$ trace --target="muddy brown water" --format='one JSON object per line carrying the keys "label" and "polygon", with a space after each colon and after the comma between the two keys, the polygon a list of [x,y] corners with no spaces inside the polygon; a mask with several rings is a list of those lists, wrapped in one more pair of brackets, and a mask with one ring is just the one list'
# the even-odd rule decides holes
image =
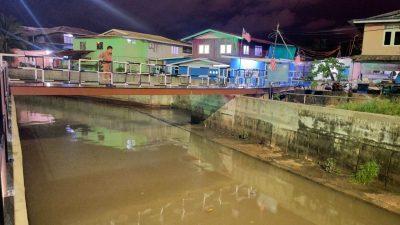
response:
{"label": "muddy brown water", "polygon": [[347,196],[212,142],[204,138],[172,125],[156,119],[148,115],[149,113],[181,125],[187,124],[191,116],[181,111],[167,109],[157,110],[147,110],[121,107],[73,99],[53,97],[17,97],[16,103],[23,154],[27,205],[30,225],[165,225],[169,224],[218,225],[229,224],[236,225],[251,224],[300,225],[305,224],[328,225],[391,225],[400,224],[400,216]]}

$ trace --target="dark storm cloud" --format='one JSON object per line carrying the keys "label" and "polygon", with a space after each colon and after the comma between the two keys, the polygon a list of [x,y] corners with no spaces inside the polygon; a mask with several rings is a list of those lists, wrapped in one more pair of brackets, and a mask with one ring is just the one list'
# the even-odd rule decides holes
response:
{"label": "dark storm cloud", "polygon": [[[38,20],[42,25],[47,27],[63,25],[81,27],[98,32],[103,32],[112,28],[119,28],[159,34],[175,38],[179,38],[206,28],[214,28],[236,33],[240,33],[243,26],[254,36],[264,38],[275,27],[278,22],[285,31],[294,31],[299,32],[307,30],[326,29],[346,26],[349,19],[368,17],[400,8],[398,0],[366,0],[362,1],[356,0],[152,0],[37,0],[24,0]],[[22,6],[20,0],[0,0],[0,11],[13,15],[26,25],[35,25],[34,21]]]}

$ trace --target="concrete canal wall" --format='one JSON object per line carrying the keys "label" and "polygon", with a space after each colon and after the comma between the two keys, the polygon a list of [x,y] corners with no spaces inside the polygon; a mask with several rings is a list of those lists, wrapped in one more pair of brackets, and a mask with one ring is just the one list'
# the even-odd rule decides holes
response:
{"label": "concrete canal wall", "polygon": [[98,99],[117,101],[122,102],[126,104],[138,104],[147,106],[152,107],[169,107],[186,110],[190,111],[191,115],[191,123],[199,123],[203,121],[210,116],[236,96],[209,95],[205,95],[175,96],[160,96],[156,95],[150,96],[132,96],[97,96]]}
{"label": "concrete canal wall", "polygon": [[14,225],[28,225],[27,207],[26,203],[25,192],[25,187],[24,180],[22,151],[21,146],[17,121],[16,107],[15,104],[14,99],[12,99],[12,118],[11,116],[12,124],[12,146],[13,168],[13,176],[14,198]]}
{"label": "concrete canal wall", "polygon": [[375,159],[381,166],[381,178],[390,181],[400,182],[400,118],[398,117],[342,110],[326,107],[311,106],[307,105],[275,101],[239,96],[222,107],[205,121],[209,128],[228,130],[234,134],[243,137],[253,137],[260,143],[281,149],[297,157],[303,157],[312,156],[322,160],[329,158],[335,158],[340,165],[354,171],[363,163]]}
{"label": "concrete canal wall", "polygon": [[333,108],[266,100],[258,98],[239,96],[212,96],[119,96],[99,97],[103,99],[123,101],[129,104],[137,103],[155,107],[164,106],[188,110],[191,114],[192,123],[206,122],[208,128],[226,130],[231,131],[234,135],[242,137],[252,137],[262,144],[280,149],[296,157],[313,157],[323,161],[329,158],[335,158],[340,166],[355,171],[362,164],[371,160],[376,160],[381,166],[381,179],[390,181],[400,182],[400,121],[398,117],[342,110]]}

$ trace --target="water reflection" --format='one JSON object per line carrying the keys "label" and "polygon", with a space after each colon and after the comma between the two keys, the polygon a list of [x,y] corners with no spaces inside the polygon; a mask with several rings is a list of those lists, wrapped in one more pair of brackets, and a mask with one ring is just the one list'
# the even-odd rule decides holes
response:
{"label": "water reflection", "polygon": [[[399,224],[399,217],[354,199],[345,196],[227,148],[215,144],[203,138],[157,120],[134,110],[61,98],[17,98],[17,111],[29,110],[52,115],[58,120],[54,123],[19,128],[23,146],[26,192],[30,224],[50,225],[57,224],[75,225],[92,224],[234,224],[344,224],[348,225],[371,224]],[[172,110],[162,114],[170,119],[177,117]],[[180,123],[186,119],[179,114]]]}
{"label": "water reflection", "polygon": [[46,124],[50,124],[55,122],[55,119],[53,115],[49,114],[40,113],[27,110],[21,110],[18,115],[17,120],[20,125],[29,125]]}

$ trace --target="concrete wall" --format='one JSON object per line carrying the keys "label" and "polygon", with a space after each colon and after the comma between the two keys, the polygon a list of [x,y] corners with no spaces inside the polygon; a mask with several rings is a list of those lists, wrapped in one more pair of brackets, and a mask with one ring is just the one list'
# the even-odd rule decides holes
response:
{"label": "concrete wall", "polygon": [[136,96],[132,95],[130,96],[100,96],[97,98],[124,102],[128,104],[139,104],[154,107],[171,107],[190,111],[191,115],[191,122],[197,124],[195,123],[200,123],[210,116],[232,99],[235,97],[233,96],[211,95],[200,96],[202,95],[173,96],[162,95],[144,96]]}
{"label": "concrete wall", "polygon": [[393,180],[400,181],[400,132],[400,119],[397,117],[335,109],[335,108],[313,106],[245,97],[236,97],[206,120],[208,127],[228,130],[239,135],[251,136],[258,139],[260,143],[276,147],[293,155],[299,157],[311,156],[324,160],[330,157],[336,158],[340,165],[349,169],[355,171],[358,165],[370,160],[374,159],[382,166],[381,171],[382,179],[389,173],[389,181]]}
{"label": "concrete wall", "polygon": [[29,224],[28,220],[27,209],[25,194],[25,189],[23,167],[23,159],[18,127],[17,122],[16,108],[15,103],[12,97],[12,110],[11,112],[12,116],[11,120],[12,124],[12,146],[13,168],[13,176],[14,198],[14,225],[27,225]]}
{"label": "concrete wall", "polygon": [[[362,55],[400,55],[400,47],[398,46],[393,45],[387,46],[384,45],[384,39],[385,31],[390,31],[393,29],[385,29],[385,25],[370,24],[366,24],[365,27],[363,40]],[[392,34],[392,42],[393,44],[394,36],[394,31]],[[400,31],[400,30],[397,29],[396,31]],[[391,25],[393,24],[389,24],[387,25]]]}

